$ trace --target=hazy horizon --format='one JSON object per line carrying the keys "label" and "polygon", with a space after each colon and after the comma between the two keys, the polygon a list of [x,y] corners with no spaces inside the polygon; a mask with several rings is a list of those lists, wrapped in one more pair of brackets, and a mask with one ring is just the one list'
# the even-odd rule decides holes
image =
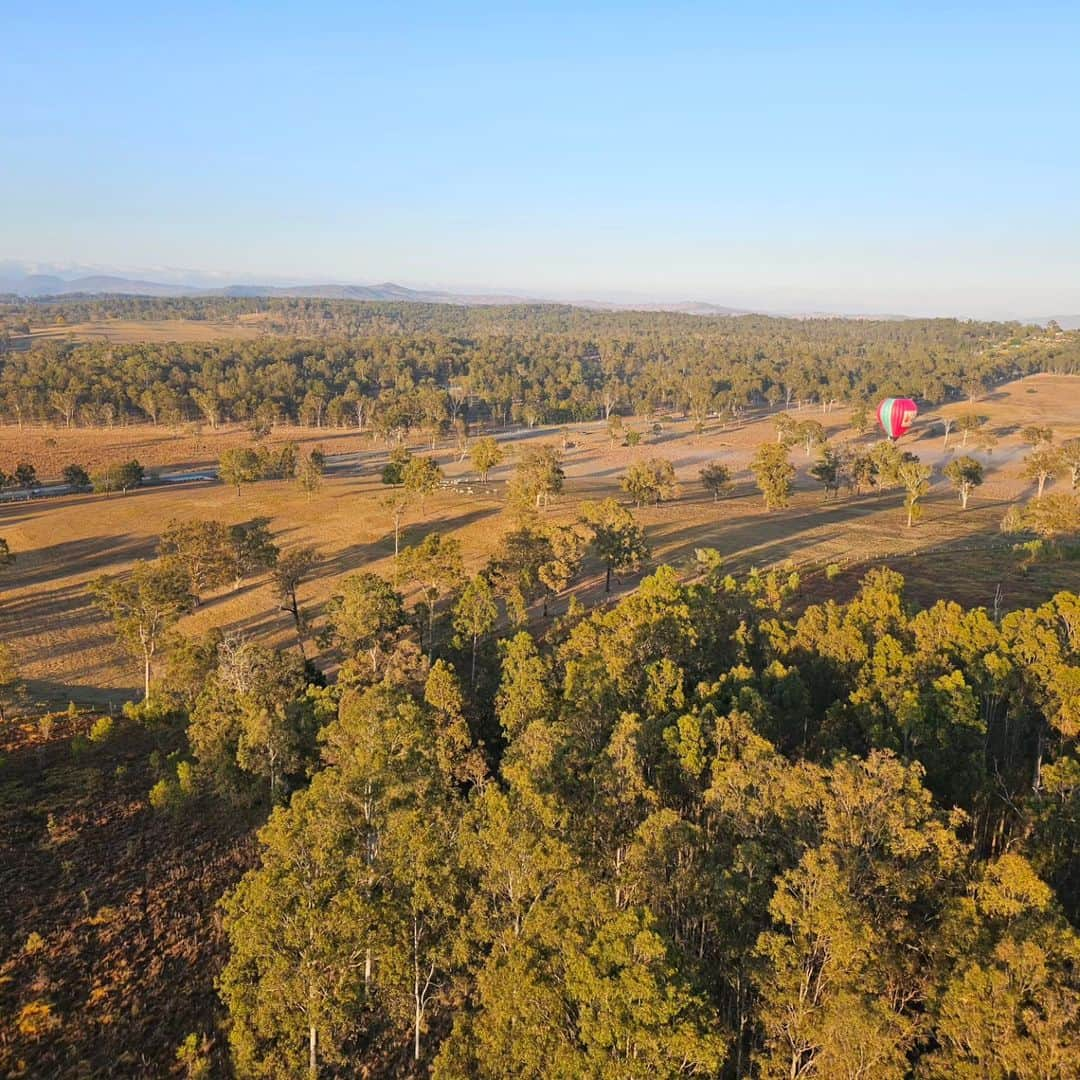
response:
{"label": "hazy horizon", "polygon": [[197,4],[169,13],[115,3],[90,12],[74,6],[7,13],[8,60],[0,77],[7,108],[0,118],[4,255],[48,263],[86,263],[152,275],[155,267],[191,267],[224,283],[394,282],[412,287],[624,302],[698,301],[755,309],[1019,318],[1080,313],[1080,149],[1074,139],[1080,76],[1074,53],[1080,10],[1068,5],[886,5],[860,12],[779,3],[764,9],[683,6],[660,13],[641,5],[533,5],[523,8],[411,6],[407,13],[326,4],[302,18],[279,4],[221,10]]}

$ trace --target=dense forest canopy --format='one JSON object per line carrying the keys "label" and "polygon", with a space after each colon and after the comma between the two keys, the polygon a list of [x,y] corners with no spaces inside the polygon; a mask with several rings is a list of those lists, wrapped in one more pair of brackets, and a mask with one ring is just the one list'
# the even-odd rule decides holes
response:
{"label": "dense forest canopy", "polygon": [[703,415],[795,400],[828,403],[867,401],[884,394],[905,394],[930,403],[971,395],[1008,378],[1037,371],[1080,371],[1080,334],[1017,324],[931,320],[782,319],[763,316],[709,317],[657,312],[597,312],[566,306],[464,306],[302,300],[162,299],[108,298],[0,307],[8,333],[43,324],[94,318],[227,318],[262,312],[268,336],[257,340],[224,340],[207,344],[130,344],[47,342],[25,351],[7,350],[0,375],[0,409],[8,420],[88,424],[131,422],[254,421],[393,428],[479,418],[532,423],[580,420],[622,412],[648,413],[671,408]]}
{"label": "dense forest canopy", "polygon": [[[332,689],[305,688],[298,669],[264,654],[262,676],[244,691],[232,646],[210,663],[190,716],[195,769],[228,798],[270,793],[278,805],[261,834],[262,861],[224,902],[232,953],[220,985],[232,1019],[232,1048],[242,1076],[335,1076],[431,1069],[436,1077],[991,1077],[1073,1077],[1080,1066],[1080,938],[1078,701],[1080,599],[1069,593],[995,621],[987,611],[942,602],[925,611],[908,607],[899,574],[875,569],[848,603],[800,604],[797,579],[760,573],[738,581],[724,574],[714,553],[702,552],[699,579],[686,585],[665,567],[610,609],[570,613],[539,638],[522,631],[500,643],[482,633],[478,671],[468,640],[443,641],[433,661],[416,647],[402,604],[379,602],[380,616]],[[288,776],[275,779],[253,733],[270,687],[278,687],[275,742],[288,754]],[[356,649],[356,615],[393,591],[367,574],[344,599],[337,624]]]}

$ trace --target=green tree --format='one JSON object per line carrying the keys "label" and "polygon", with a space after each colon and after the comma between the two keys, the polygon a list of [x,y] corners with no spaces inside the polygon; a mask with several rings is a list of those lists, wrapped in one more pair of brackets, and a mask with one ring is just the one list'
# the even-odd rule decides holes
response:
{"label": "green tree", "polygon": [[225,584],[235,575],[236,563],[234,548],[230,541],[229,531],[220,521],[193,519],[182,523],[175,519],[169,522],[159,541],[158,552],[160,556],[174,558],[188,573],[190,591],[198,604],[203,593]]}
{"label": "green tree", "polygon": [[381,472],[381,481],[384,485],[397,486],[403,484],[404,472],[405,468],[413,457],[406,447],[399,446],[391,450],[386,465]]}
{"label": "green tree", "polygon": [[827,431],[820,422],[813,420],[807,420],[799,423],[795,431],[799,442],[803,444],[808,459],[815,449],[824,446],[827,441]]}
{"label": "green tree", "polygon": [[907,525],[910,529],[922,513],[920,501],[930,490],[931,467],[923,465],[913,456],[900,463],[897,470],[897,476],[905,491],[905,509],[907,513]]}
{"label": "green tree", "polygon": [[1054,440],[1054,430],[1047,426],[1034,424],[1026,426],[1021,430],[1020,435],[1022,441],[1033,448],[1037,448],[1041,446],[1049,446]]}
{"label": "green tree", "polygon": [[398,571],[401,579],[417,586],[420,590],[427,608],[428,626],[428,656],[434,656],[434,631],[437,607],[440,601],[457,591],[464,579],[464,569],[459,540],[434,532],[427,535],[420,544],[403,549],[398,560]]}
{"label": "green tree", "polygon": [[732,484],[732,477],[729,467],[720,462],[710,462],[699,471],[699,476],[704,487],[713,497],[714,501],[719,501],[722,495],[726,494],[730,491]]}
{"label": "green tree", "polygon": [[65,466],[62,472],[62,477],[65,484],[77,492],[91,489],[91,481],[88,471],[82,466],[74,463]]}
{"label": "green tree", "polygon": [[1037,488],[1036,499],[1041,500],[1047,481],[1062,471],[1063,467],[1060,451],[1047,447],[1035,450],[1024,459],[1023,475],[1027,479],[1035,483]]}
{"label": "green tree", "polygon": [[842,460],[839,453],[833,448],[826,444],[822,448],[818,459],[810,469],[810,475],[816,480],[822,484],[825,490],[825,498],[827,501],[831,493],[839,493],[842,473]]}
{"label": "green tree", "polygon": [[299,488],[306,494],[309,499],[320,489],[325,469],[325,456],[320,449],[316,448],[301,458],[296,475],[296,481]]}
{"label": "green tree", "polygon": [[237,1068],[240,1074],[284,1079],[304,1075],[315,1080],[322,1067],[347,1068],[350,1043],[365,1028],[367,996],[363,980],[364,943],[370,940],[375,919],[373,908],[350,890],[350,881],[365,880],[370,872],[350,836],[357,831],[349,824],[349,811],[329,776],[317,776],[310,790],[297,792],[288,808],[277,808],[259,834],[261,860],[223,900],[224,926],[230,942],[229,958],[220,979],[220,991],[231,1018],[229,1038]]}
{"label": "green tree", "polygon": [[505,456],[502,449],[494,437],[486,436],[473,443],[469,451],[470,460],[479,477],[480,481],[486,483],[491,470],[499,465]]}
{"label": "green tree", "polygon": [[1074,491],[1080,488],[1080,438],[1073,438],[1062,443],[1059,449],[1063,471],[1069,472],[1071,486]]}
{"label": "green tree", "polygon": [[298,588],[308,577],[318,561],[317,554],[313,546],[301,546],[282,553],[277,559],[272,571],[275,591],[283,611],[288,611],[292,618],[301,655],[305,655],[304,638],[307,626],[307,618],[298,601]]}
{"label": "green tree", "polygon": [[239,498],[242,486],[256,482],[263,475],[258,453],[250,447],[231,447],[222,452],[219,460],[218,473],[219,479],[226,485],[235,486]]}
{"label": "green tree", "polygon": [[958,493],[962,508],[966,510],[970,496],[976,487],[983,483],[984,473],[982,465],[972,457],[966,455],[953,459],[945,468],[944,473]]}
{"label": "green tree", "polygon": [[611,497],[599,502],[585,501],[580,508],[580,517],[591,532],[593,548],[606,566],[605,593],[610,593],[612,571],[623,572],[636,569],[649,554],[643,530],[635,520],[632,513]]}
{"label": "green tree", "polygon": [[144,470],[141,464],[136,460],[125,463],[110,465],[92,476],[92,485],[95,492],[108,494],[117,491],[126,492],[142,485],[144,478]]}
{"label": "green tree", "polygon": [[15,485],[25,490],[32,490],[40,485],[36,473],[36,468],[31,463],[24,461],[20,461],[16,465],[12,475]]}
{"label": "green tree", "polygon": [[152,663],[168,632],[180,617],[194,607],[187,570],[175,559],[160,559],[153,562],[137,561],[128,577],[112,579],[99,578],[90,586],[97,605],[112,619],[117,638],[142,658],[144,675],[144,699],[150,696]]}
{"label": "green tree", "polygon": [[467,582],[454,608],[452,622],[455,632],[471,644],[470,685],[475,689],[477,656],[480,639],[494,628],[497,616],[497,609],[494,593],[487,577],[478,573]]}
{"label": "green tree", "polygon": [[755,453],[750,466],[763,497],[767,509],[771,510],[785,507],[789,505],[795,471],[789,460],[787,447],[782,442],[774,444],[762,444]]}
{"label": "green tree", "polygon": [[521,454],[516,471],[510,483],[509,494],[510,503],[520,511],[537,510],[548,505],[551,498],[562,492],[565,475],[562,465],[562,455],[558,448],[550,444],[544,444],[536,447],[527,447]]}
{"label": "green tree", "polygon": [[[274,804],[284,800],[290,781],[297,782],[315,759],[315,734],[318,718],[314,700],[307,696],[303,663],[294,656],[274,651],[241,637],[227,636],[217,645],[215,666],[192,710],[188,736],[202,774],[225,796],[242,798],[261,788]],[[252,789],[249,778],[254,778],[259,787]]]}
{"label": "green tree", "polygon": [[437,489],[443,478],[442,470],[432,458],[421,456],[414,456],[406,463],[402,471],[402,484],[406,492],[419,501],[422,514],[426,498]]}
{"label": "green tree", "polygon": [[270,519],[265,517],[256,517],[247,522],[235,524],[229,528],[228,536],[233,565],[234,588],[238,588],[242,581],[258,572],[272,570],[277,562],[279,550],[269,529]]}
{"label": "green tree", "polygon": [[384,578],[374,573],[360,572],[346,577],[341,584],[341,591],[333,596],[327,604],[326,613],[330,637],[348,658],[367,651],[370,660],[372,677],[376,676],[380,655],[405,622],[403,599]]}
{"label": "green tree", "polygon": [[646,461],[632,463],[621,482],[622,489],[627,492],[639,507],[648,502],[659,503],[677,496],[679,491],[673,464],[665,459],[653,458]]}

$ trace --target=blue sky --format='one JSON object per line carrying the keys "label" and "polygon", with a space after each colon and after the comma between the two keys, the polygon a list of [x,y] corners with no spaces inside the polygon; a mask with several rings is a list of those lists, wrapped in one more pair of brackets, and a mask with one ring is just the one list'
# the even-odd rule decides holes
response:
{"label": "blue sky", "polygon": [[4,52],[0,74],[0,256],[145,271],[192,267],[238,279],[382,281],[568,296],[684,298],[779,309],[1025,315],[1080,313],[1080,4],[429,4],[179,5],[155,13],[142,4],[20,5],[0,0]]}

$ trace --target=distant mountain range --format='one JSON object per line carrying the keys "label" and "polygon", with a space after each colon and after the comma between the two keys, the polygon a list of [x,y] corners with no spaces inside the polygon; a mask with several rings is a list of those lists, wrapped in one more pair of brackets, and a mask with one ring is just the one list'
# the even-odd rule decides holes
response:
{"label": "distant mountain range", "polygon": [[[336,284],[289,285],[239,284],[212,286],[185,281],[153,281],[107,274],[32,273],[25,264],[3,261],[0,265],[0,293],[35,299],[70,296],[75,294],[162,297],[220,296],[241,298],[276,297],[456,304],[462,306],[566,303],[584,309],[620,311],[630,310],[675,312],[708,316],[733,316],[751,314],[780,315],[797,318],[845,318],[900,320],[911,316],[895,314],[873,314],[845,315],[835,312],[784,312],[730,307],[702,301],[660,302],[620,302],[593,300],[565,300],[500,293],[459,293],[447,291],[413,289],[390,282],[371,285]],[[1059,315],[1027,318],[1020,321],[1044,325],[1053,319],[1064,329],[1080,329],[1080,315]]]}
{"label": "distant mountain range", "polygon": [[[416,290],[390,282],[371,285],[356,285],[332,283],[311,285],[284,285],[238,284],[216,287],[150,281],[111,275],[96,275],[65,277],[55,274],[30,274],[0,268],[0,292],[33,299],[77,295],[116,295],[158,297],[214,296],[235,297],[287,297],[344,300],[412,302],[454,304],[468,306],[564,302],[550,299],[498,293],[470,294],[436,290]],[[635,304],[575,299],[570,305],[597,310],[648,310],[681,312],[704,315],[734,315],[751,313],[746,309],[739,309],[696,301],[665,303],[652,302]]]}

